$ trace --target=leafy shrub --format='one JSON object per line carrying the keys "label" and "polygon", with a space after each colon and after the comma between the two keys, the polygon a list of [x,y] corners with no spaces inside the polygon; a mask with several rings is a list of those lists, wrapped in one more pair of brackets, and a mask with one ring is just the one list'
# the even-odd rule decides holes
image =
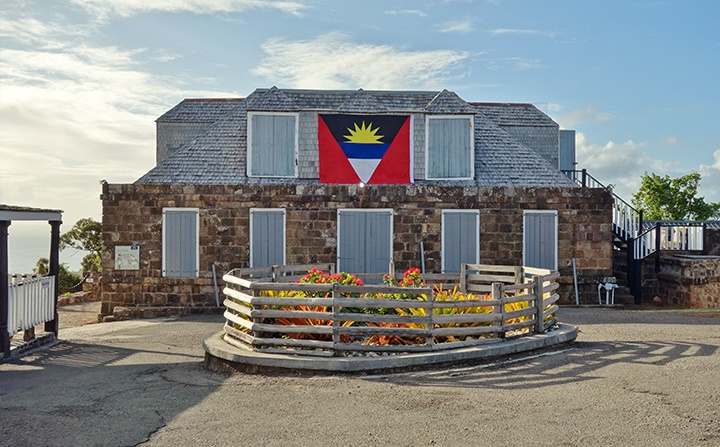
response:
{"label": "leafy shrub", "polygon": [[[336,283],[363,286],[362,280],[350,274],[344,272],[332,274],[314,268],[295,283],[320,284],[329,284]],[[492,300],[491,294],[485,294],[479,297],[471,293],[465,294],[459,292],[456,285],[453,289],[443,289],[442,285],[434,287],[433,296],[435,301],[461,301]],[[386,285],[411,289],[427,287],[418,268],[411,268],[406,271],[399,282],[390,275],[385,275],[383,280]],[[427,309],[423,307],[416,308],[342,308],[341,312],[373,314],[384,313],[422,317],[427,316]],[[412,337],[392,335],[374,335],[365,340],[364,345],[406,345],[424,342],[423,337]],[[433,315],[491,314],[494,306],[488,305],[465,307],[433,307]],[[297,317],[299,318],[276,318],[274,324],[287,325],[326,326],[333,325],[331,320]],[[286,297],[329,297],[329,292],[277,291],[264,291],[261,296]],[[428,299],[425,294],[408,293],[372,294],[368,298],[415,300],[424,301]],[[367,322],[362,324],[369,327],[404,328],[424,329],[426,325],[415,323],[399,323]],[[449,322],[435,324],[434,328],[468,327],[489,326],[490,322]],[[331,315],[326,306],[271,306],[276,309],[321,312],[326,312]],[[308,334],[290,333],[285,336],[290,338],[320,340],[328,341],[333,339],[330,334]],[[527,301],[504,304],[504,311],[511,312],[529,307]],[[450,342],[466,340],[466,337],[445,336],[436,338],[438,342]],[[527,321],[528,317],[519,317],[505,321],[510,324],[523,321]],[[355,324],[351,321],[345,321],[341,325],[345,327]],[[344,294],[344,296],[361,297],[357,294]],[[348,341],[347,337],[342,341]]]}
{"label": "leafy shrub", "polygon": [[[332,326],[332,320],[318,319],[298,317],[292,318],[278,318],[275,320],[276,324],[295,326]],[[332,341],[332,334],[319,334],[297,333],[288,333],[284,335],[288,338],[297,339],[327,341]],[[328,306],[305,306],[304,305],[294,307],[293,310],[310,312],[322,312],[327,313],[332,317],[332,311],[328,312]],[[353,321],[344,321],[340,326],[347,327],[353,325]],[[341,340],[345,342],[349,341],[349,336],[342,336]]]}

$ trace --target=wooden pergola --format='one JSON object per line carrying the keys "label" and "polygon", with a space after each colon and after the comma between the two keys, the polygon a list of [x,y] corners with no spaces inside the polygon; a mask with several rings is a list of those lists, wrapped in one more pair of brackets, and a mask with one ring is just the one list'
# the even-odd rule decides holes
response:
{"label": "wooden pergola", "polygon": [[[8,245],[9,227],[13,221],[47,221],[51,227],[51,235],[49,261],[49,274],[57,278],[59,270],[59,255],[60,227],[62,223],[62,211],[58,210],[23,207],[0,204],[0,349],[2,353],[2,359],[10,356],[10,336],[8,332],[9,292],[9,278]],[[58,327],[57,307],[58,289],[58,282],[56,279],[54,290],[53,319],[45,323],[44,331],[54,333],[57,337]]]}

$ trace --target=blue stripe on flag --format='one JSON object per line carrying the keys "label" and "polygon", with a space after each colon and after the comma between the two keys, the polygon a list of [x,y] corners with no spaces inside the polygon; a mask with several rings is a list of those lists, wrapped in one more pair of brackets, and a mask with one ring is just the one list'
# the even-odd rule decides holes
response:
{"label": "blue stripe on flag", "polygon": [[340,145],[347,158],[360,159],[381,159],[391,144],[371,144],[359,143],[339,142]]}

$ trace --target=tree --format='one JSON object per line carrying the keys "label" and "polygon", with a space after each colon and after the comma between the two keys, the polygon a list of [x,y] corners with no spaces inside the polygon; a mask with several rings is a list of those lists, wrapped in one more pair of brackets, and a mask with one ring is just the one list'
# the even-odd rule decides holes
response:
{"label": "tree", "polygon": [[[82,277],[69,271],[67,266],[65,263],[61,263],[58,267],[58,279],[57,277],[59,291],[61,294],[65,293],[74,292],[78,290],[83,281]],[[37,262],[34,273],[41,275],[47,275],[49,272],[49,260],[46,258],[40,258]]]}
{"label": "tree", "polygon": [[706,203],[704,197],[697,197],[697,189],[702,176],[698,173],[692,173],[678,178],[662,177],[653,173],[649,174],[645,171],[639,190],[632,196],[632,202],[635,207],[643,211],[643,218],[651,220],[705,220],[715,217],[720,217],[720,203]]}
{"label": "tree", "polygon": [[60,250],[70,247],[89,252],[80,263],[84,272],[96,272],[102,270],[101,262],[102,244],[102,224],[91,218],[84,218],[77,221],[71,229],[71,230],[61,235],[60,240]]}
{"label": "tree", "polygon": [[39,275],[44,275],[48,274],[49,270],[49,260],[46,258],[41,258],[37,261],[36,266],[36,267],[33,272]]}

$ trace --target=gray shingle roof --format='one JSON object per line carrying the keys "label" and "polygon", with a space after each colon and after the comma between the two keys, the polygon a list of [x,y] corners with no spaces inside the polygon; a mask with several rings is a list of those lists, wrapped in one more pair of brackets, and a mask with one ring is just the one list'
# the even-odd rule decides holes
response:
{"label": "gray shingle roof", "polygon": [[456,94],[447,90],[442,90],[427,106],[425,111],[429,113],[448,114],[476,114],[476,109],[464,101]]}
{"label": "gray shingle roof", "polygon": [[254,94],[249,96],[246,102],[247,110],[258,111],[283,111],[292,112],[300,110],[300,107],[286,94],[276,87],[274,87],[262,94],[256,95]]}
{"label": "gray shingle roof", "polygon": [[338,111],[342,112],[363,113],[379,113],[386,112],[387,108],[378,102],[374,95],[363,90],[364,89],[360,89],[346,100],[338,107]]}
{"label": "gray shingle roof", "polygon": [[[517,141],[500,127],[496,121],[486,115],[485,110],[496,110],[493,106],[469,104],[447,90],[439,92],[287,90],[274,88],[258,89],[241,102],[233,101],[231,107],[219,101],[203,105],[209,108],[201,112],[197,103],[183,101],[185,110],[178,105],[159,119],[165,121],[185,116],[206,117],[216,112],[219,118],[192,142],[184,146],[139,179],[135,183],[181,184],[318,183],[320,180],[280,179],[246,178],[247,110],[300,111],[334,111],[376,113],[474,113],[476,156],[474,181],[453,182],[443,181],[418,181],[417,184],[442,184],[487,186],[546,187],[578,187],[574,183],[534,151]],[[515,114],[521,115],[520,120],[542,122],[542,117],[557,125],[533,106],[523,105],[502,108],[502,113],[489,114],[504,123]],[[543,116],[537,118],[535,111]]]}
{"label": "gray shingle roof", "polygon": [[481,113],[475,115],[475,140],[476,148],[475,171],[476,181],[479,186],[514,186],[537,187],[570,187],[578,186],[533,150],[515,140],[507,133]]}
{"label": "gray shingle roof", "polygon": [[237,107],[244,98],[220,98],[216,99],[185,99],[177,105],[158,118],[155,122],[206,123],[213,123],[232,110]]}
{"label": "gray shingle roof", "polygon": [[554,127],[559,126],[551,118],[531,104],[513,103],[477,103],[471,102],[470,104],[474,106],[484,115],[496,124],[503,126],[550,126]]}
{"label": "gray shingle roof", "polygon": [[230,112],[211,126],[191,143],[182,147],[135,182],[138,183],[171,184],[236,184],[246,182],[245,174],[244,149],[246,142],[246,124],[247,110],[245,102],[241,102]]}
{"label": "gray shingle roof", "polygon": [[[372,102],[388,112],[425,112],[427,107],[439,92],[405,91],[342,90],[305,90],[283,89],[281,90],[300,110],[333,111],[339,111],[344,106],[357,104],[364,108],[366,104]],[[262,101],[263,96],[273,94],[273,88],[269,89],[258,89],[248,96],[247,100]],[[281,108],[276,111],[286,111]],[[248,110],[255,110],[253,107]]]}

